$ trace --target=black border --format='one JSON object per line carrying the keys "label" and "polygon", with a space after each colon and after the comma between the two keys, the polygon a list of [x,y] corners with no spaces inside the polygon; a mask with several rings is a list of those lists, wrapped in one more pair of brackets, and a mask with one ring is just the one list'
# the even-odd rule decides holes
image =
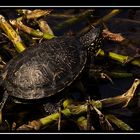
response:
{"label": "black border", "polygon": [[[35,138],[40,138],[40,140],[42,136],[48,139],[49,139],[49,136],[52,140],[55,136],[58,140],[60,138],[58,137],[63,137],[65,139],[71,138],[75,138],[76,139],[77,135],[79,138],[79,136],[83,138],[84,139],[89,139],[89,137],[96,140],[97,138],[101,138],[109,140],[113,140],[113,138],[119,139],[120,137],[121,139],[124,137],[128,139],[130,138],[131,140],[139,137],[140,135],[140,133],[135,132],[125,133],[112,132],[106,133],[108,132],[102,133],[96,133],[92,132],[88,133],[84,132],[85,133],[79,132],[81,133],[46,133],[39,133],[41,132],[34,133],[36,132],[30,133],[21,133],[17,132],[13,133],[9,132],[0,132],[0,136],[4,136],[5,140],[7,138],[13,139],[17,138],[19,140],[26,140],[26,138],[31,139],[32,136],[35,136]],[[114,0],[108,0],[109,1],[106,3],[94,3],[94,5],[89,3],[90,0],[83,0],[87,3],[85,4],[82,2],[75,4],[74,3],[72,4],[65,3],[67,0],[64,0],[65,2],[61,1],[62,2],[62,5],[61,3],[52,3],[53,1],[50,3],[48,3],[46,6],[46,2],[42,3],[42,0],[38,0],[36,1],[40,1],[39,3],[34,1],[26,0],[22,1],[18,0],[18,2],[14,1],[14,2],[11,0],[12,4],[6,2],[6,0],[3,0],[2,5],[0,1],[0,8],[93,8],[91,7],[96,8],[139,8],[140,10],[140,5],[135,3],[136,4],[126,3],[118,3],[116,6],[115,3],[107,3]],[[61,0],[56,0],[59,2]],[[103,0],[103,1],[107,1],[107,0]],[[138,2],[138,0],[135,1]],[[47,137],[44,136],[48,135],[47,136]],[[46,0],[43,0],[44,1]],[[46,1],[48,2],[47,0]],[[134,3],[134,0],[133,1]]]}
{"label": "black border", "polygon": [[89,134],[33,134],[35,135],[31,134],[26,134],[22,133],[24,134],[8,134],[0,135],[2,139],[4,137],[5,139],[24,140],[29,140],[38,139],[42,140],[47,139],[53,139],[55,140],[62,139],[60,140],[64,139],[64,140],[68,139],[73,140],[71,139],[78,140],[76,139],[83,140],[93,140],[91,139],[98,140],[109,140],[118,139],[116,140],[123,139],[131,140],[134,139],[138,139],[140,135],[138,134],[113,134],[115,133],[111,134],[93,134],[95,133]]}
{"label": "black border", "polygon": [[42,6],[40,5],[47,6],[126,6],[124,5],[132,6],[136,6],[140,5],[140,1],[138,0],[1,0],[0,3],[1,6],[16,6],[20,5],[25,6]]}

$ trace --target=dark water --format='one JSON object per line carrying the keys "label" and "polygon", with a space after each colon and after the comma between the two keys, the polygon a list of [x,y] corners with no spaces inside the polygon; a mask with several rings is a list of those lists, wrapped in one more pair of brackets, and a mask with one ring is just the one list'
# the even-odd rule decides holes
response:
{"label": "dark water", "polygon": [[[106,81],[99,79],[100,83],[94,79],[90,78],[88,79],[85,74],[82,79],[86,89],[90,95],[94,94],[93,97],[100,99],[111,97],[116,97],[114,96],[120,95],[127,91],[131,86],[135,78],[139,77],[139,67],[136,72],[132,65],[130,65],[125,67],[113,61],[113,67],[112,64],[112,60],[110,63],[110,59],[100,61],[100,65],[106,70],[111,71],[117,69],[118,67],[124,71],[125,68],[126,72],[134,72],[137,76],[133,76],[129,78],[113,78],[113,84],[106,80]],[[3,112],[4,114],[4,118],[9,121],[10,127],[14,121],[19,126],[29,121],[43,117],[47,115],[47,111],[52,110],[50,111],[56,110],[58,106],[56,108],[54,101],[51,105],[45,104],[17,104],[12,101],[14,100],[9,99],[6,104]],[[120,33],[129,39],[136,40],[137,42],[133,48],[126,48],[122,50],[122,46],[113,42],[108,42],[104,44],[104,48],[106,48],[115,52],[127,55],[132,55],[132,56],[136,53],[135,48],[138,48],[140,44],[139,39],[140,31],[139,33],[140,24],[136,22],[136,23],[126,21],[120,24],[116,21],[121,18],[124,19],[130,19],[129,13],[130,9],[128,9],[123,12],[117,16],[113,18],[106,23],[107,27],[113,32]],[[54,31],[55,35],[59,36],[65,34],[75,34],[82,29],[91,23],[105,15],[113,9],[96,9],[91,16],[75,24],[66,27],[61,30],[57,30],[56,26],[64,21],[67,18],[60,18],[56,17],[54,18],[50,16],[45,18],[52,29]],[[140,129],[139,125],[140,119],[139,120],[140,113],[136,102],[135,106],[131,107],[128,109],[117,109],[113,111],[110,109],[110,113],[114,114],[132,127],[138,133]],[[81,99],[86,98],[83,94],[84,92],[80,86],[75,82],[69,89],[64,91],[66,93],[74,93],[69,97]],[[85,11],[85,9],[63,9],[59,8],[55,10],[54,9],[54,13],[59,14],[66,14],[64,13],[76,15],[81,13]],[[4,15],[8,19],[18,17],[14,9],[1,9],[0,14]],[[0,54],[7,63],[13,56],[2,47],[0,50]],[[70,128],[70,131],[74,131],[74,132],[78,131],[78,130],[74,122],[70,120],[69,125],[64,123],[67,128]],[[4,122],[0,129],[3,130],[9,130],[6,123]],[[135,15],[135,20],[139,20],[140,15],[138,13],[136,17]],[[107,65],[107,69],[103,66],[105,62]],[[2,38],[2,41],[4,36],[0,36],[0,41]],[[73,87],[77,84],[78,88]],[[137,93],[140,91],[138,87]],[[83,95],[79,95],[80,92]],[[59,100],[58,96],[56,100]],[[11,44],[8,45],[11,47]],[[7,39],[5,39],[7,43]],[[42,107],[45,106],[45,108]]]}

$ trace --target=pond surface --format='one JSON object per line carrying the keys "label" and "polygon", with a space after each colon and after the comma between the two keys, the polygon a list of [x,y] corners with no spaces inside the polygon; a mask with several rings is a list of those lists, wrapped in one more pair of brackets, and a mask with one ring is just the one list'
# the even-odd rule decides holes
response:
{"label": "pond surface", "polygon": [[[63,100],[69,97],[76,99],[78,103],[80,100],[84,101],[88,98],[85,95],[86,91],[90,95],[92,99],[101,99],[113,97],[121,95],[127,91],[131,86],[135,78],[140,78],[140,68],[131,64],[131,62],[127,64],[123,64],[115,60],[110,59],[112,58],[97,56],[98,57],[93,56],[91,59],[90,68],[91,70],[97,68],[97,73],[93,73],[91,78],[87,76],[91,75],[86,73],[81,74],[77,80],[69,87],[64,90],[60,95],[53,98],[47,99],[48,103],[41,102],[33,104],[24,104],[14,103],[12,98],[8,99],[3,110],[3,117],[6,121],[0,126],[1,131],[11,131],[13,123],[16,123],[16,127],[19,127],[20,125],[27,124],[29,121],[36,120],[56,112],[60,105],[59,101],[63,102]],[[125,39],[130,41],[125,44],[118,42],[106,40],[107,39],[103,40],[103,50],[108,53],[109,52],[113,52],[117,54],[133,57],[140,54],[140,14],[140,9],[123,9],[120,13],[113,17],[109,20],[96,26],[103,28],[108,28],[112,32],[121,34]],[[74,9],[66,8],[68,9],[59,8],[53,10],[50,14],[41,18],[47,22],[53,32],[55,36],[68,35],[70,36],[75,35],[85,28],[89,27],[98,20],[109,13],[112,9],[91,8],[91,9],[86,8],[79,9],[81,8]],[[132,101],[132,107],[131,105],[125,109],[121,108],[117,108],[113,110],[106,111],[117,116],[133,128],[135,132],[139,132],[140,128],[139,125],[140,119],[139,106],[140,108],[139,99],[140,87],[136,91],[136,96]],[[6,64],[14,57],[18,54],[15,49],[11,41],[5,35],[2,28],[0,31],[0,55],[2,59]],[[33,47],[35,43],[39,43],[39,39],[35,39],[38,37],[32,37],[31,35],[19,30],[20,35],[28,49],[28,47]],[[4,16],[6,20],[18,18],[18,17],[23,16],[18,14],[17,9],[0,9],[0,14]],[[61,131],[73,131],[75,132],[80,131],[78,126],[70,119],[67,124],[64,121],[64,127]],[[105,73],[110,75],[113,72],[120,72],[129,73],[129,76],[117,77],[109,76],[109,78],[103,79],[100,75],[101,72]],[[35,29],[39,28],[35,20],[24,20],[24,24]],[[46,132],[49,131],[57,131],[57,126],[54,122],[54,128],[42,130]],[[1,87],[1,99],[3,94],[3,87]],[[114,132],[123,131],[117,128]],[[98,129],[97,130],[102,132],[102,130]],[[85,14],[87,16],[80,16]],[[81,81],[83,85],[81,87]],[[140,61],[139,58],[136,60]],[[15,30],[17,28],[13,27]],[[108,79],[111,78],[111,80]]]}

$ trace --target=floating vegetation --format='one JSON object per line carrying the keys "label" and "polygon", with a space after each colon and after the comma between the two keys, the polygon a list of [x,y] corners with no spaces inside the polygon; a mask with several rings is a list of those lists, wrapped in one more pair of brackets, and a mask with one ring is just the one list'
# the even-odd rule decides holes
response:
{"label": "floating vegetation", "polygon": [[1,9],[0,12],[0,74],[0,84],[1,92],[0,97],[1,101],[0,106],[0,131],[17,132],[25,131],[30,132],[70,132],[110,132],[139,131],[139,104],[140,64],[140,43],[139,39],[140,35],[140,11],[131,9],[121,10],[123,9],[102,9],[98,8],[82,9],[65,9],[61,8],[43,9]]}

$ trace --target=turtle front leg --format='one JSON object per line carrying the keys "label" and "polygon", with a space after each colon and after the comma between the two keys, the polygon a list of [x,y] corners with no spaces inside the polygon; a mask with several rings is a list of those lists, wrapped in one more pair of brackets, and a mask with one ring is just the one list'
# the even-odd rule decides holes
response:
{"label": "turtle front leg", "polygon": [[0,105],[0,124],[2,124],[2,110],[8,98],[8,94],[7,91],[5,91],[1,102]]}

